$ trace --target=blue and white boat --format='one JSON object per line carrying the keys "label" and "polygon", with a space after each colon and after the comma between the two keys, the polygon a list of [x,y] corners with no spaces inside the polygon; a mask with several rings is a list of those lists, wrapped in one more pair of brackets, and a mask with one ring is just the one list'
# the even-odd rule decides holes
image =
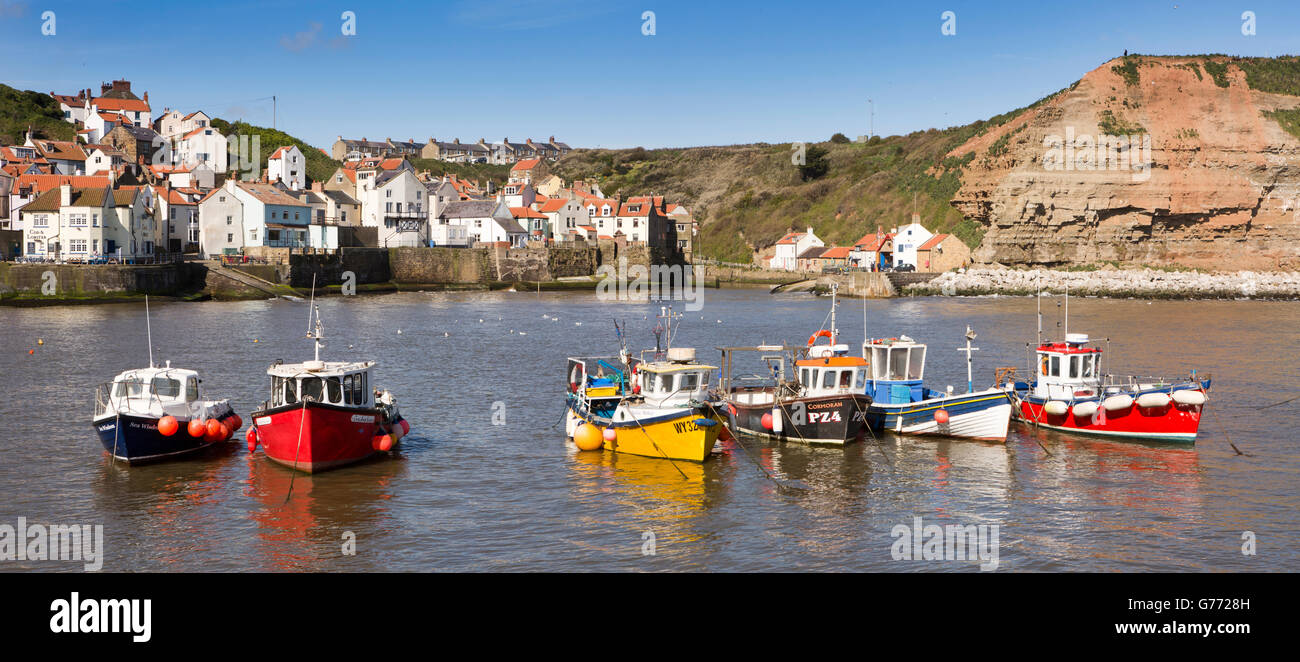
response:
{"label": "blue and white boat", "polygon": [[[969,381],[966,394],[954,394],[950,385],[945,392],[927,388],[923,383],[927,346],[906,336],[896,338],[868,339],[863,343],[863,356],[870,364],[865,393],[873,398],[866,417],[872,431],[890,431],[898,434],[925,435],[1005,442],[1011,420],[1012,404],[1007,391],[995,388],[974,392]],[[968,329],[967,341],[968,363],[970,355],[969,341],[975,337]]]}
{"label": "blue and white boat", "polygon": [[[102,445],[116,460],[134,463],[158,461],[197,451],[212,444],[226,441],[242,423],[227,400],[213,401],[201,400],[199,396],[199,378],[196,371],[171,367],[169,361],[166,366],[127,370],[117,375],[111,383],[100,385],[97,391],[93,424]],[[190,426],[191,421],[198,421],[201,425]]]}

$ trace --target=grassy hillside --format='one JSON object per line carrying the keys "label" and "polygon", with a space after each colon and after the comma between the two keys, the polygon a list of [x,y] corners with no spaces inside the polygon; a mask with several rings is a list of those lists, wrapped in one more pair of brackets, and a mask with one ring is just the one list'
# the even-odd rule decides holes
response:
{"label": "grassy hillside", "polygon": [[699,251],[707,257],[736,262],[751,262],[756,251],[770,246],[789,229],[811,227],[827,244],[846,245],[879,228],[886,230],[908,222],[914,209],[932,231],[953,233],[969,245],[977,246],[983,233],[978,225],[965,219],[948,203],[960,186],[960,169],[971,159],[944,158],[948,152],[971,137],[1009,120],[1022,109],[960,127],[915,132],[905,136],[875,137],[865,143],[845,143],[842,138],[807,145],[803,166],[792,164],[793,144],[761,144],[673,149],[576,150],[560,161],[555,169],[564,179],[584,178],[598,181],[606,195],[662,194],[685,204],[702,224],[703,237]]}
{"label": "grassy hillside", "polygon": [[37,137],[62,140],[73,140],[75,136],[75,127],[63,119],[58,103],[47,94],[31,91],[21,91],[0,83],[0,145],[22,144],[26,129],[30,126]]}

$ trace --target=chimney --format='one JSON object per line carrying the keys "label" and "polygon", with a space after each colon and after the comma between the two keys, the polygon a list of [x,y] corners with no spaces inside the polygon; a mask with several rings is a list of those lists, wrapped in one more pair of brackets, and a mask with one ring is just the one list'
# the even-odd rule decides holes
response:
{"label": "chimney", "polygon": [[322,192],[323,190],[323,186],[322,182],[318,181],[313,181],[311,184],[311,191]]}
{"label": "chimney", "polygon": [[149,95],[147,91],[143,93],[143,101],[147,104],[149,100]]}
{"label": "chimney", "polygon": [[552,136],[550,136],[548,142],[553,143],[551,144],[555,143],[555,138],[552,134]]}
{"label": "chimney", "polygon": [[460,143],[460,141],[458,137],[453,140],[453,144],[459,145]]}
{"label": "chimney", "polygon": [[530,146],[533,146],[533,142],[530,137],[526,139],[526,144]]}
{"label": "chimney", "polygon": [[60,207],[67,207],[71,205],[71,186],[68,184],[62,184],[60,187]]}
{"label": "chimney", "polygon": [[920,224],[921,220],[921,217],[919,213],[913,213],[911,216],[912,223]]}
{"label": "chimney", "polygon": [[809,235],[813,235],[813,229],[810,225],[807,229],[807,234]]}

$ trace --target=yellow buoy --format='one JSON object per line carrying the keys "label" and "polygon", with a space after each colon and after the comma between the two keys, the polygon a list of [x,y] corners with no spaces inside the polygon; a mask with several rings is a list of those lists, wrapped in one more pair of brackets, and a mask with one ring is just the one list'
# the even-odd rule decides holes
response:
{"label": "yellow buoy", "polygon": [[38,338],[37,343],[39,345],[43,345],[43,339]]}
{"label": "yellow buoy", "polygon": [[575,431],[573,439],[579,449],[585,451],[592,451],[601,449],[603,445],[602,431],[597,427],[589,423],[582,423]]}

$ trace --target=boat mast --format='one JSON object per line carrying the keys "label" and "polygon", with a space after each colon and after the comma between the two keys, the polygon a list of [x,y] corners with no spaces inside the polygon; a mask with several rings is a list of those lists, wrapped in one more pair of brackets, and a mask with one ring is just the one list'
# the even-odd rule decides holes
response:
{"label": "boat mast", "polygon": [[832,296],[832,305],[830,323],[830,329],[831,333],[830,344],[834,347],[836,340],[836,318],[837,296],[837,283],[832,282],[831,286]]}
{"label": "boat mast", "polygon": [[155,365],[153,358],[152,347],[151,326],[147,293],[145,296],[146,318],[147,334],[147,338],[149,353],[149,367],[154,369]]}

